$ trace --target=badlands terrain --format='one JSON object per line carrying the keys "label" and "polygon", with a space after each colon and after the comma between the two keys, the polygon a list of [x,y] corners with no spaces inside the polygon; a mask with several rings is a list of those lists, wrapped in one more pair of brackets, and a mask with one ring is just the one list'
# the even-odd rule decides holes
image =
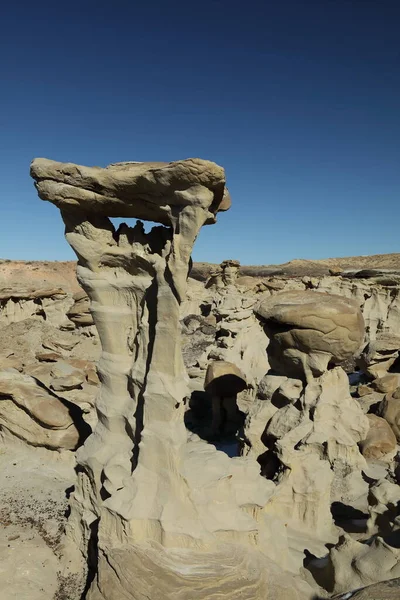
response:
{"label": "badlands terrain", "polygon": [[[397,549],[397,505],[400,500],[400,489],[397,483],[397,443],[400,438],[400,404],[397,368],[400,345],[400,254],[319,261],[294,260],[285,265],[239,268],[233,263],[234,280],[227,285],[223,275],[227,267],[195,262],[188,280],[188,289],[181,313],[183,351],[191,392],[186,414],[187,427],[228,456],[255,456],[261,471],[277,488],[287,485],[276,445],[301,418],[297,405],[302,385],[300,379],[270,373],[266,359],[252,385],[239,393],[232,421],[212,433],[212,401],[203,386],[209,360],[227,359],[248,374],[258,361],[243,355],[243,348],[254,345],[254,329],[257,319],[250,309],[264,299],[291,290],[300,294],[306,290],[321,291],[356,300],[362,307],[366,328],[361,358],[345,363],[347,377],[335,370],[335,381],[328,381],[326,393],[336,396],[327,400],[332,416],[343,418],[341,435],[358,458],[342,462],[338,476],[343,490],[328,491],[326,475],[321,474],[321,483],[302,467],[302,491],[281,490],[287,505],[278,509],[283,522],[275,524],[277,535],[268,551],[277,563],[300,575],[320,599],[340,592],[365,587],[355,598],[399,598],[396,576],[400,576],[400,556]],[[94,404],[99,384],[95,366],[100,356],[100,342],[90,313],[88,298],[76,280],[76,262],[0,261],[1,302],[0,374],[1,472],[0,512],[1,518],[0,598],[74,600],[81,599],[83,574],[64,563],[62,549],[69,497],[75,481],[75,450],[96,424]],[[65,404],[73,416],[57,414]],[[270,445],[275,449],[276,457],[269,461]],[[307,460],[317,469],[315,458],[310,454]],[[262,354],[267,342],[259,340]],[[52,402],[60,404],[51,415]],[[319,523],[329,531],[317,531]],[[372,571],[370,553],[376,566]],[[370,423],[369,434],[364,414]]]}
{"label": "badlands terrain", "polygon": [[[58,206],[66,226],[66,238],[78,257],[78,263],[0,261],[0,599],[5,600],[311,600],[326,598],[392,600],[400,597],[400,466],[400,254],[313,261],[297,260],[282,265],[242,266],[232,256],[219,265],[190,264],[191,248],[202,225],[211,224],[231,206],[222,167],[199,159],[166,163],[118,163],[102,169],[35,159],[30,168],[40,198]],[[146,234],[142,224],[114,228],[108,216],[152,220],[161,224]]]}

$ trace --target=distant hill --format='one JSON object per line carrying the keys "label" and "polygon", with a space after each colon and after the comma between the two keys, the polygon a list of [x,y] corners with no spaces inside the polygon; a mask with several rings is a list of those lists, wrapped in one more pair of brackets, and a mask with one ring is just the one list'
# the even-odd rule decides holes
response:
{"label": "distant hill", "polygon": [[[258,277],[266,277],[274,275],[301,276],[321,276],[329,274],[329,269],[345,270],[381,269],[400,270],[400,253],[393,253],[391,254],[382,254],[366,256],[361,256],[321,259],[322,260],[295,259],[286,263],[275,265],[242,265],[240,271],[242,275]],[[191,272],[191,276],[196,279],[203,280],[208,278],[210,271],[219,265],[199,262],[194,264]]]}
{"label": "distant hill", "polygon": [[[329,274],[329,269],[344,270],[381,269],[400,270],[400,253],[322,259],[320,260],[296,259],[283,264],[273,265],[243,265],[240,270],[242,275],[252,276],[261,278],[275,275],[298,276],[321,276]],[[33,289],[52,288],[59,287],[69,292],[75,292],[80,290],[75,273],[76,261],[17,261],[5,259],[0,259],[0,288],[24,287]],[[193,264],[190,276],[195,279],[202,281],[207,279],[211,271],[218,266],[217,264],[198,262]]]}

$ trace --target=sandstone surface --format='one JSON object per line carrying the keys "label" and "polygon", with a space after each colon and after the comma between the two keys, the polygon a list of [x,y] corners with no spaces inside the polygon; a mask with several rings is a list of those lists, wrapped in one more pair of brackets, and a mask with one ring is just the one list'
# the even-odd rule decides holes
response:
{"label": "sandstone surface", "polygon": [[[282,568],[271,560],[268,545],[263,546],[262,511],[275,486],[259,476],[259,464],[252,458],[231,459],[208,444],[187,434],[184,423],[185,399],[189,393],[180,342],[180,307],[186,296],[186,282],[192,245],[202,224],[214,222],[217,211],[230,207],[223,169],[212,163],[196,159],[167,164],[122,163],[102,170],[40,159],[33,161],[31,169],[40,197],[58,205],[66,226],[66,237],[78,256],[78,279],[91,300],[91,312],[101,340],[102,352],[98,367],[101,384],[96,402],[97,422],[94,431],[77,453],[79,471],[67,531],[67,543],[78,548],[94,575],[86,598],[101,600],[152,598],[209,597],[216,591],[228,598],[307,598],[312,591],[293,574],[281,578]],[[116,232],[107,216],[132,216],[159,222],[167,227],[155,227],[147,234],[139,221],[133,229],[122,224]],[[226,285],[233,285],[234,275],[227,264]],[[157,573],[157,578],[148,579],[148,572]]]}
{"label": "sandstone surface", "polygon": [[279,293],[261,301],[256,310],[257,315],[265,322],[268,336],[270,338],[269,353],[271,366],[278,372],[286,371],[294,376],[303,375],[307,376],[320,375],[326,370],[329,362],[339,364],[357,353],[361,346],[364,335],[364,324],[360,308],[354,301],[346,300],[341,297],[310,291],[290,291]]}

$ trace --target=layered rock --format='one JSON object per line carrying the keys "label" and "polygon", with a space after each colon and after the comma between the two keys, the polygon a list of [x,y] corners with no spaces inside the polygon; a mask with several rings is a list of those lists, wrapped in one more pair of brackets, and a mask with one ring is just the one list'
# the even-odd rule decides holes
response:
{"label": "layered rock", "polygon": [[58,326],[66,321],[65,315],[71,304],[71,300],[68,294],[62,289],[56,288],[50,288],[34,289],[30,287],[20,285],[19,288],[14,287],[10,288],[2,288],[0,291],[0,326],[15,322],[18,322],[32,317],[43,319],[52,324]]}
{"label": "layered rock", "polygon": [[264,475],[276,482],[276,488],[265,509],[267,514],[279,516],[289,527],[292,549],[295,539],[303,539],[304,547],[321,558],[326,551],[325,544],[337,542],[338,536],[332,514],[332,504],[338,503],[364,510],[367,505],[368,486],[363,479],[362,470],[368,466],[357,445],[368,435],[369,422],[358,403],[350,396],[348,377],[341,367],[333,365],[347,360],[358,351],[364,335],[363,322],[360,310],[355,303],[330,295],[305,291],[289,291],[264,298],[255,309],[270,338],[267,353],[272,368],[259,384],[256,398],[247,415],[244,430],[245,444],[244,451],[249,456],[256,455]]}
{"label": "layered rock", "polygon": [[68,319],[78,326],[89,326],[94,324],[92,316],[90,312],[90,302],[88,297],[86,293],[84,291],[75,293],[73,297],[74,303],[68,311],[67,314]]}
{"label": "layered rock", "polygon": [[387,394],[380,404],[379,407],[379,413],[387,422],[391,428],[398,442],[400,443],[400,388],[397,388],[393,393]]}
{"label": "layered rock", "polygon": [[362,310],[368,336],[372,341],[381,333],[399,334],[400,320],[400,282],[398,277],[391,277],[383,274],[371,273],[372,277],[365,277],[369,274],[365,271],[357,273],[357,277],[353,277],[351,273],[343,273],[344,277],[323,277],[319,279],[314,278],[307,283],[318,291],[331,293],[353,299],[357,301]]}
{"label": "layered rock", "polygon": [[38,385],[35,379],[14,370],[0,371],[0,423],[2,435],[10,434],[33,446],[41,446],[53,450],[75,450],[81,441],[82,434],[88,433],[88,428],[84,426],[82,418],[79,412],[66,402],[62,401],[59,397],[43,386]]}
{"label": "layered rock", "polygon": [[363,351],[359,361],[360,366],[363,371],[371,377],[378,378],[384,376],[394,364],[399,357],[400,347],[400,336],[389,333],[381,333],[374,339],[369,341]]}
{"label": "layered rock", "polygon": [[[148,599],[222,595],[227,598],[298,599],[308,596],[308,587],[281,574],[280,568],[267,559],[270,544],[262,530],[262,511],[275,486],[259,476],[259,467],[253,459],[237,458],[234,462],[212,446],[187,433],[184,424],[185,398],[189,395],[180,344],[180,304],[184,301],[191,248],[202,224],[215,222],[215,213],[230,206],[223,170],[213,163],[196,159],[171,163],[120,163],[101,170],[39,159],[33,162],[31,169],[40,197],[59,206],[66,226],[66,237],[78,256],[78,279],[90,298],[92,315],[102,342],[102,354],[98,367],[101,384],[96,406],[99,423],[77,455],[79,471],[67,536],[77,544],[90,566],[88,600]],[[156,227],[146,234],[140,221],[133,229],[122,224],[116,232],[107,216],[136,217],[156,221],[167,227]]]}
{"label": "layered rock", "polygon": [[392,579],[357,590],[350,594],[348,593],[335,597],[336,600],[361,600],[397,600],[400,594],[400,577],[395,579]]}
{"label": "layered rock", "polygon": [[328,363],[339,364],[352,357],[360,350],[364,335],[364,323],[358,304],[337,296],[309,291],[290,291],[279,293],[261,301],[255,312],[264,322],[270,342],[268,351],[271,367],[278,373],[295,377],[306,377],[307,381],[311,381],[313,376],[319,376],[327,369]]}
{"label": "layered rock", "polygon": [[248,384],[254,388],[261,379],[269,367],[268,361],[265,350],[268,341],[259,323],[255,317],[253,309],[257,299],[252,293],[248,293],[248,289],[238,285],[239,261],[227,260],[220,264],[221,284],[215,287],[215,291],[210,305],[210,309],[216,321],[216,333],[214,346],[210,348],[205,358],[207,364],[209,360],[226,361],[235,364],[245,375]]}
{"label": "layered rock", "polygon": [[368,415],[370,427],[366,438],[360,444],[362,453],[365,458],[374,459],[380,459],[389,454],[393,457],[393,453],[396,451],[396,438],[390,426],[386,420],[374,414]]}

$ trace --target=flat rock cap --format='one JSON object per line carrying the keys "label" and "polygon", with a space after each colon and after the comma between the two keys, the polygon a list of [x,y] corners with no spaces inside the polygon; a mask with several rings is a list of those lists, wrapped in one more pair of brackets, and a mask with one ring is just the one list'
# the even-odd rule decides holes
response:
{"label": "flat rock cap", "polygon": [[168,216],[171,207],[181,207],[189,205],[199,205],[210,211],[211,217],[221,210],[228,210],[230,206],[230,197],[225,185],[225,173],[223,168],[212,162],[196,158],[167,163],[153,162],[126,162],[112,164],[105,168],[83,166],[70,163],[64,163],[38,157],[31,164],[30,173],[34,180],[40,198],[51,202],[63,210],[79,210],[83,212],[112,217],[130,217],[155,221],[164,224],[170,224]]}

